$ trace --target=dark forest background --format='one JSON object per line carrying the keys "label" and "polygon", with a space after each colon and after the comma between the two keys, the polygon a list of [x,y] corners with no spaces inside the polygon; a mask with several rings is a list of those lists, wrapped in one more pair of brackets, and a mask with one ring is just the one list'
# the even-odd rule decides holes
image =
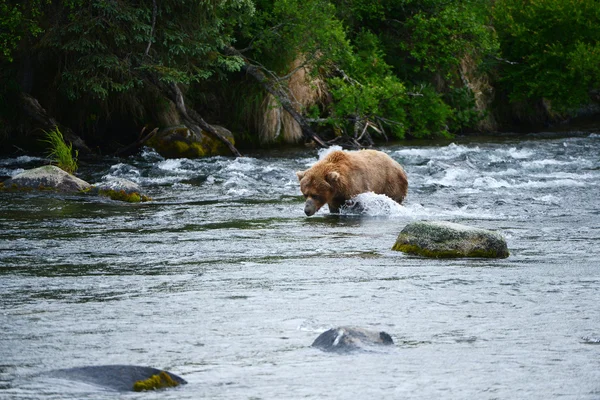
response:
{"label": "dark forest background", "polygon": [[237,148],[252,148],[313,141],[321,144],[338,143],[354,147],[384,140],[450,137],[458,133],[486,134],[509,130],[537,130],[598,113],[600,100],[600,0],[224,0],[192,1],[188,0],[14,1],[0,0],[0,152],[35,148],[44,132],[57,125],[76,148],[102,153],[114,152],[141,139],[140,133],[172,127],[189,128],[222,138],[215,126],[232,131]]}

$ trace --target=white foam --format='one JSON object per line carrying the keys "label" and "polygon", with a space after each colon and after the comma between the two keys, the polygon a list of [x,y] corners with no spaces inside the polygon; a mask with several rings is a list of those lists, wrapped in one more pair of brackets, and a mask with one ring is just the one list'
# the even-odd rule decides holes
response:
{"label": "white foam", "polygon": [[21,168],[13,169],[4,168],[0,168],[0,175],[13,177],[25,171],[25,170]]}
{"label": "white foam", "polygon": [[254,171],[257,167],[257,160],[253,158],[241,157],[242,158],[237,158],[231,162],[226,165],[224,169],[227,171],[234,171],[249,172]]}
{"label": "white foam", "polygon": [[560,205],[561,201],[562,200],[558,197],[551,194],[539,197],[534,197],[533,200],[546,204],[559,205]]}
{"label": "white foam", "polygon": [[157,162],[164,159],[156,150],[150,147],[143,147],[141,153],[141,157],[145,160],[151,162]]}
{"label": "white foam", "polygon": [[518,149],[515,147],[511,147],[513,148],[505,149],[497,149],[496,152],[497,154],[508,156],[514,159],[526,159],[532,156],[535,153],[531,150],[525,149]]}
{"label": "white foam", "polygon": [[42,158],[29,156],[23,155],[24,156],[19,156],[15,158],[11,158],[5,159],[0,160],[0,165],[4,165],[7,166],[15,164],[26,164],[32,162],[40,161],[45,160]]}
{"label": "white foam", "polygon": [[335,145],[327,148],[319,149],[318,154],[318,160],[321,160],[325,158],[326,156],[334,151],[338,151],[339,150],[343,151],[342,147],[337,145]]}
{"label": "white foam", "polygon": [[514,185],[514,188],[533,188],[537,189],[546,188],[569,187],[578,187],[589,186],[591,182],[583,182],[571,179],[552,179],[554,180],[542,181],[533,181],[529,180],[520,184]]}
{"label": "white foam", "polygon": [[439,177],[429,177],[425,179],[424,183],[427,185],[455,186],[463,186],[459,184],[472,177],[473,173],[471,170],[469,170],[458,168],[451,168],[444,171],[443,176]]}
{"label": "white foam", "polygon": [[421,219],[458,218],[481,219],[493,219],[504,218],[504,216],[494,213],[483,212],[472,209],[469,205],[453,209],[435,209],[423,206],[422,204],[406,202],[402,206],[387,196],[370,192],[360,194],[351,200],[348,205],[343,206],[340,210],[340,215],[358,215],[376,217],[402,218]]}
{"label": "white foam", "polygon": [[140,178],[141,174],[139,170],[135,167],[128,164],[120,163],[111,166],[108,174],[102,177],[103,180],[110,179],[111,177],[115,177],[128,179],[136,183],[140,184]]}
{"label": "white foam", "polygon": [[561,161],[553,159],[545,159],[541,160],[536,160],[524,162],[521,163],[522,166],[526,168],[544,168],[548,166],[561,166],[565,165],[574,164],[573,163]]}
{"label": "white foam", "polygon": [[188,172],[183,168],[183,163],[188,159],[167,159],[157,163],[157,167],[162,170],[167,171],[178,173],[184,173]]}
{"label": "white foam", "polygon": [[409,214],[404,207],[385,195],[369,192],[367,193],[363,193],[356,196],[340,209],[340,214],[345,215],[356,215],[354,214],[373,216],[407,216]]}
{"label": "white foam", "polygon": [[446,160],[455,158],[467,153],[475,153],[480,152],[480,148],[476,146],[474,147],[470,147],[462,145],[458,145],[454,143],[451,143],[444,147],[439,147],[431,148],[433,147],[421,148],[411,148],[396,150],[394,154],[408,158],[412,157],[416,157],[436,159],[444,159]]}
{"label": "white foam", "polygon": [[484,189],[487,188],[492,189],[503,188],[514,187],[514,184],[502,179],[497,179],[487,176],[489,177],[479,177],[474,180],[473,185],[476,188]]}

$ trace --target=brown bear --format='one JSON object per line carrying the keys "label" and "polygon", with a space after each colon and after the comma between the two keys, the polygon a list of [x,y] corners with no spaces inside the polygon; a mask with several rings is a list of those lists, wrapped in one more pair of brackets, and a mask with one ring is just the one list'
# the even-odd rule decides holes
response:
{"label": "brown bear", "polygon": [[337,150],[330,153],[307,170],[296,173],[300,183],[300,188],[306,200],[304,212],[308,216],[315,214],[324,204],[328,204],[331,213],[338,213],[341,206],[348,200],[361,193],[370,192],[386,195],[400,204],[406,196],[408,187],[407,177],[401,165],[383,152],[374,150],[346,151]]}

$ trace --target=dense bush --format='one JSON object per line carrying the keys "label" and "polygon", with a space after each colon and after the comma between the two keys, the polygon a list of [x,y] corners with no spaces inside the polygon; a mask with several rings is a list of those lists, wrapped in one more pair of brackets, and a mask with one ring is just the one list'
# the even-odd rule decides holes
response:
{"label": "dense bush", "polygon": [[553,107],[558,111],[564,111],[587,104],[594,89],[600,88],[600,3],[596,0],[497,0],[493,9],[494,25],[497,30],[501,45],[503,57],[511,62],[503,65],[500,76],[512,100],[519,101],[543,98],[550,101]]}

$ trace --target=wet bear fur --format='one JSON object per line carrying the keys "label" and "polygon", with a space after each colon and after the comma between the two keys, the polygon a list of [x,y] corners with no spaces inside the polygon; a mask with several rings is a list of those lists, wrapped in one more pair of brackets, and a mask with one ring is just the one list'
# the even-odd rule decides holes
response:
{"label": "wet bear fur", "polygon": [[369,192],[386,195],[401,205],[406,196],[408,188],[407,177],[401,165],[383,152],[374,150],[346,151],[337,150],[330,153],[307,170],[296,173],[300,183],[300,188],[306,199],[304,212],[307,216],[311,216],[319,210],[324,204],[328,204],[331,213],[338,213],[340,208],[346,201],[359,194]]}

